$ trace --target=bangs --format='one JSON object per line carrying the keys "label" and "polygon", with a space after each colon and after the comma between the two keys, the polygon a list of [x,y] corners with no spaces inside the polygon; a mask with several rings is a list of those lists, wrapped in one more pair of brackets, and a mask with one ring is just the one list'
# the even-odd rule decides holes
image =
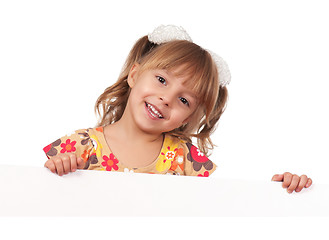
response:
{"label": "bangs", "polygon": [[214,106],[218,97],[219,85],[217,68],[210,55],[208,52],[199,46],[191,42],[183,40],[178,40],[162,44],[153,49],[150,53],[143,57],[139,63],[142,71],[153,69],[163,69],[169,71],[176,76],[185,78],[184,85],[191,90],[196,96],[199,104],[204,107],[205,113],[207,118]]}

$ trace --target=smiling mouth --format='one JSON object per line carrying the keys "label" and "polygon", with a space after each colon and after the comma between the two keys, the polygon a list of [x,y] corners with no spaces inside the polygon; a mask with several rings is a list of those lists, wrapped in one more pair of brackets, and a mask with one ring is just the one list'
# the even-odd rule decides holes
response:
{"label": "smiling mouth", "polygon": [[145,103],[145,104],[150,114],[155,118],[163,119],[164,118],[162,114],[152,105],[146,102]]}

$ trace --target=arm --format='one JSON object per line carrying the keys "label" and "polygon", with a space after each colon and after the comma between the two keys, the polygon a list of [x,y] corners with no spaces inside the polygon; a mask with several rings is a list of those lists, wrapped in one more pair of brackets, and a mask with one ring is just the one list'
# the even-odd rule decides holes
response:
{"label": "arm", "polygon": [[90,151],[93,146],[91,142],[89,137],[88,130],[84,129],[76,131],[70,135],[67,135],[59,139],[43,148],[43,150],[48,158],[44,166],[54,173],[56,173],[61,176],[70,172],[74,172],[78,169],[83,169],[88,161]]}

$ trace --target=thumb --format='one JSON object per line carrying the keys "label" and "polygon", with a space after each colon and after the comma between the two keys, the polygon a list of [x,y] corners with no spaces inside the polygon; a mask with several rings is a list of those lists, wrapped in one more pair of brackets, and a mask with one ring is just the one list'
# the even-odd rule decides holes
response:
{"label": "thumb", "polygon": [[282,174],[276,174],[272,177],[272,181],[279,181],[279,182],[283,181],[284,177],[284,175]]}
{"label": "thumb", "polygon": [[83,158],[82,160],[79,156],[77,159],[77,168],[79,169],[83,169],[85,165],[84,160],[83,162]]}

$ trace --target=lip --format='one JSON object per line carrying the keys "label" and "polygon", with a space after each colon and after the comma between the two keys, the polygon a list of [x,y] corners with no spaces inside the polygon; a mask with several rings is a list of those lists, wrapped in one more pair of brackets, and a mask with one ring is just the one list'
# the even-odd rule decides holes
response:
{"label": "lip", "polygon": [[[145,108],[149,117],[154,120],[160,120],[164,119],[164,117],[161,111],[155,106],[147,102],[145,102]],[[151,110],[150,107],[154,108],[161,116],[162,117],[160,117]]]}

